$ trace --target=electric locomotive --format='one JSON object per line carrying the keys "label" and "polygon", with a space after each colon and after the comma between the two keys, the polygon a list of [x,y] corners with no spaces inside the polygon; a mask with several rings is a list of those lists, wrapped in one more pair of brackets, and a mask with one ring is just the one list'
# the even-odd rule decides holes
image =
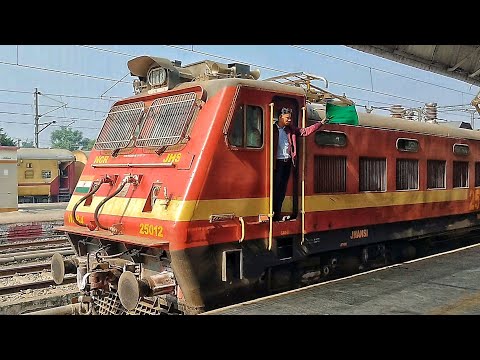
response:
{"label": "electric locomotive", "polygon": [[142,55],[127,62],[129,70],[136,77],[133,96],[117,101],[110,109],[66,210],[63,228],[76,252],[76,257],[66,259],[57,253],[52,259],[52,276],[57,284],[61,284],[66,273],[76,273],[78,286],[82,294],[75,300],[87,314],[196,314],[218,307],[315,282],[339,270],[348,271],[410,258],[416,254],[415,242],[422,239],[471,232],[479,227],[480,187],[480,135],[475,131],[372,114],[358,114],[358,124],[329,122],[313,135],[298,140],[298,161],[289,182],[282,212],[291,215],[289,220],[274,222],[272,210],[273,176],[273,127],[280,110],[285,107],[292,109],[293,121],[302,128],[328,116],[328,106],[356,108],[347,97],[329,93],[326,79],[301,72],[260,81],[260,73],[243,64],[222,64],[208,60],[183,66],[180,61]]}

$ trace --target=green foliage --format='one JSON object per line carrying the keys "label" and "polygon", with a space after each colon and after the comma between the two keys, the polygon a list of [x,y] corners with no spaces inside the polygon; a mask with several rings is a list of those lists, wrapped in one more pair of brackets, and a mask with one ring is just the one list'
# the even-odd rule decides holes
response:
{"label": "green foliage", "polygon": [[16,142],[5,133],[4,132],[3,128],[0,128],[0,145],[5,146],[16,146]]}
{"label": "green foliage", "polygon": [[81,142],[81,149],[86,151],[90,151],[93,147],[95,143],[95,139],[83,138]]}
{"label": "green foliage", "polygon": [[19,147],[24,148],[33,148],[35,147],[34,144],[33,140],[26,140],[21,142],[21,146]]}
{"label": "green foliage", "polygon": [[54,130],[51,134],[51,143],[53,148],[57,148],[66,149],[71,150],[69,151],[78,150],[82,145],[83,137],[83,133],[78,130],[73,130],[64,126],[61,126],[60,129]]}
{"label": "green foliage", "polygon": [[95,142],[95,139],[83,138],[83,133],[78,130],[73,130],[64,126],[61,126],[60,129],[54,130],[51,134],[51,142],[53,148],[58,148],[67,149],[71,151],[80,149],[87,151],[91,150]]}

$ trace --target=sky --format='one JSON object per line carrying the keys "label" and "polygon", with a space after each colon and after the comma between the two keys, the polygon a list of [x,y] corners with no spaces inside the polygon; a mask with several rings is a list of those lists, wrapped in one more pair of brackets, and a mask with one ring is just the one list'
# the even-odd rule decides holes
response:
{"label": "sky", "polygon": [[[480,89],[470,84],[358,51],[342,45],[88,45],[0,45],[0,126],[10,137],[24,141],[34,141],[35,89],[39,91],[38,99],[40,122],[39,147],[50,147],[50,133],[63,125],[82,132],[84,137],[92,138],[96,137],[110,108],[116,100],[133,95],[133,79],[127,67],[127,61],[137,56],[147,55],[182,61],[182,66],[206,59],[226,63],[237,62],[250,64],[252,69],[260,69],[262,79],[292,72],[303,72],[324,77],[329,81],[328,91],[338,94],[344,94],[355,101],[359,112],[365,111],[364,107],[386,107],[396,104],[409,108],[422,107],[425,103],[436,102],[439,108],[438,119],[471,122],[471,113],[464,111],[445,111],[444,106],[469,104]],[[388,115],[386,110],[374,109],[373,113]],[[475,129],[480,127],[479,118],[475,111]],[[317,85],[324,87],[324,83],[320,81]]]}

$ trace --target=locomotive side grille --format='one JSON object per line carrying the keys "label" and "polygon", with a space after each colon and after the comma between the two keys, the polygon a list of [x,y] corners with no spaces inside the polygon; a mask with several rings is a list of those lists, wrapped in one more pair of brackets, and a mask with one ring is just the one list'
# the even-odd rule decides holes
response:
{"label": "locomotive side grille", "polygon": [[315,176],[314,180],[315,182],[314,187],[316,193],[325,193],[346,192],[346,157],[342,156],[315,156],[314,170]]}
{"label": "locomotive side grille", "polygon": [[196,94],[192,92],[191,93],[181,94],[158,99],[153,102],[148,111],[135,145],[139,147],[163,147],[177,144],[181,140],[185,133],[185,131],[194,112],[194,106],[196,98]]}
{"label": "locomotive side grille", "polygon": [[396,168],[396,190],[414,190],[419,188],[418,175],[418,160],[414,159],[397,159]]}
{"label": "locomotive side grille", "polygon": [[386,191],[386,158],[360,158],[359,163],[359,191]]}
{"label": "locomotive side grille", "polygon": [[427,160],[427,189],[438,188],[445,188],[445,172],[446,162],[442,160]]}
{"label": "locomotive side grille", "polygon": [[454,161],[453,164],[453,187],[456,188],[464,187],[468,187],[468,169],[469,165],[468,162],[458,161]]}
{"label": "locomotive side grille", "polygon": [[476,187],[480,186],[480,162],[475,162],[475,187]]}
{"label": "locomotive side grille", "polygon": [[136,102],[112,107],[101,130],[95,145],[95,149],[100,150],[112,150],[125,148],[129,145],[140,120],[144,112],[144,102]]}

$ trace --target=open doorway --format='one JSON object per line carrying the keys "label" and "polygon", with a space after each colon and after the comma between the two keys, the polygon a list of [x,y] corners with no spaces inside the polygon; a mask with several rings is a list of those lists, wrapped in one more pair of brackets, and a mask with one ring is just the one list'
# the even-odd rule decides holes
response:
{"label": "open doorway", "polygon": [[298,137],[294,143],[290,143],[288,135],[284,128],[287,117],[293,126],[298,127],[300,120],[300,109],[297,100],[288,97],[276,96],[272,99],[273,105],[273,157],[273,221],[277,221],[293,220],[297,218],[298,212],[298,192],[299,172],[298,161],[294,161],[291,156],[292,152],[297,153],[299,148]]}

